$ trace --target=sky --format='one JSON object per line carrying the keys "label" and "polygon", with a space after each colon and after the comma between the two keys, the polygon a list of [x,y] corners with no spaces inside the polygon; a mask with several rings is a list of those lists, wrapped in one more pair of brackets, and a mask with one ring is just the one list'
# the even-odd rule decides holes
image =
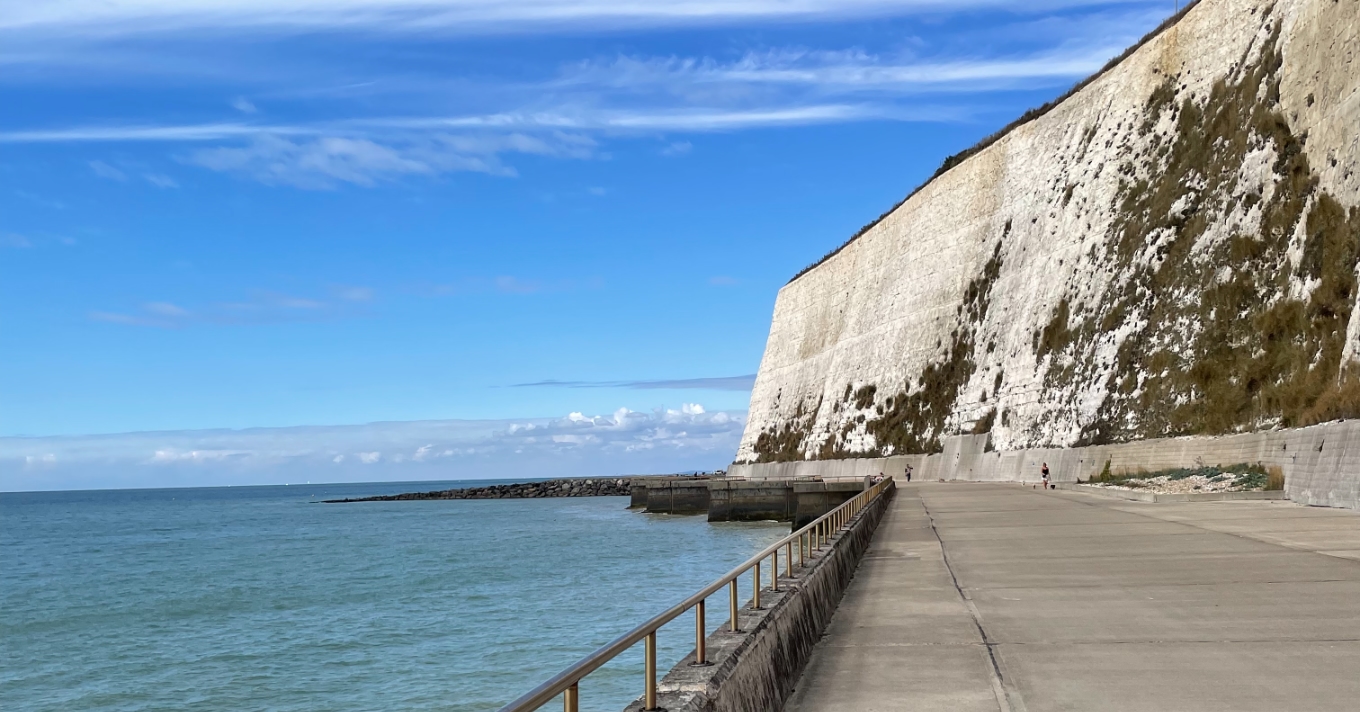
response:
{"label": "sky", "polygon": [[0,0],[0,490],[611,474],[719,468],[734,455],[779,287],[919,185],[944,159],[1067,89],[1175,12],[1174,2],[934,0],[577,0]]}

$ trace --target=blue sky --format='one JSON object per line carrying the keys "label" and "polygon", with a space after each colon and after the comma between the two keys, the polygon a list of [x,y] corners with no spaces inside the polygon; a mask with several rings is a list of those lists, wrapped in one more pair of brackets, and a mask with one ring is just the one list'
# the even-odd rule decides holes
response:
{"label": "blue sky", "polygon": [[[532,461],[504,437],[515,423],[579,428],[571,413],[613,430],[594,442],[544,441],[544,468],[569,455],[578,473],[718,467],[731,460],[778,287],[931,175],[941,160],[1071,86],[1174,12],[1170,2],[822,1],[503,2],[490,0],[53,0],[42,3],[0,3],[0,466],[0,488],[286,481],[299,469],[379,451],[361,430],[316,428],[422,420],[366,469],[329,472],[329,479],[410,478],[413,464],[495,438],[502,450],[471,460],[452,454],[419,477],[500,476]],[[275,450],[184,431],[243,428],[289,446]],[[434,421],[457,422],[442,443],[425,443]],[[169,433],[93,439],[89,434]]]}

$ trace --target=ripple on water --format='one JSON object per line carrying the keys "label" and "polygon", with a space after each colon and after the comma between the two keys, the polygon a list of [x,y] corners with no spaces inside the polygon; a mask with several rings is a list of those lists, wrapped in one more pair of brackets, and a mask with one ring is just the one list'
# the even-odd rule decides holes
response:
{"label": "ripple on water", "polygon": [[[424,486],[373,484],[146,491],[0,494],[0,570],[4,570],[0,695],[7,709],[76,711],[167,710],[486,710],[495,708],[727,570],[787,531],[778,523],[709,525],[702,517],[657,517],[626,510],[627,497],[311,505],[318,498],[410,491]],[[642,653],[634,651],[588,678],[583,687],[583,710],[617,710],[638,694]],[[693,647],[690,626],[677,622],[659,636],[661,664],[667,667]]]}

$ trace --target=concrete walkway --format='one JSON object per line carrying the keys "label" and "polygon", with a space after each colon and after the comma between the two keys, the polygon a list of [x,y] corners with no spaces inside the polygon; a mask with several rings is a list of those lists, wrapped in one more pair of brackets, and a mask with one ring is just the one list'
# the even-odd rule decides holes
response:
{"label": "concrete walkway", "polygon": [[1064,491],[1044,492],[1018,485],[957,483],[903,485],[786,709],[795,712],[918,710],[1041,712],[1052,710],[1183,711],[1360,710],[1360,515],[1354,511],[1305,507],[1286,502],[1135,503]]}

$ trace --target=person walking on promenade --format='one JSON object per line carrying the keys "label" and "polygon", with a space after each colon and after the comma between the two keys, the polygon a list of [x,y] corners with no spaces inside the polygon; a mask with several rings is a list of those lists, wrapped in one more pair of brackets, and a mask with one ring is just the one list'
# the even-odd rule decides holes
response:
{"label": "person walking on promenade", "polygon": [[1046,462],[1042,466],[1042,482],[1045,489],[1049,489],[1050,473],[1049,468]]}
{"label": "person walking on promenade", "polygon": [[913,469],[910,464],[905,466],[905,477],[907,482],[910,483],[911,481]]}

